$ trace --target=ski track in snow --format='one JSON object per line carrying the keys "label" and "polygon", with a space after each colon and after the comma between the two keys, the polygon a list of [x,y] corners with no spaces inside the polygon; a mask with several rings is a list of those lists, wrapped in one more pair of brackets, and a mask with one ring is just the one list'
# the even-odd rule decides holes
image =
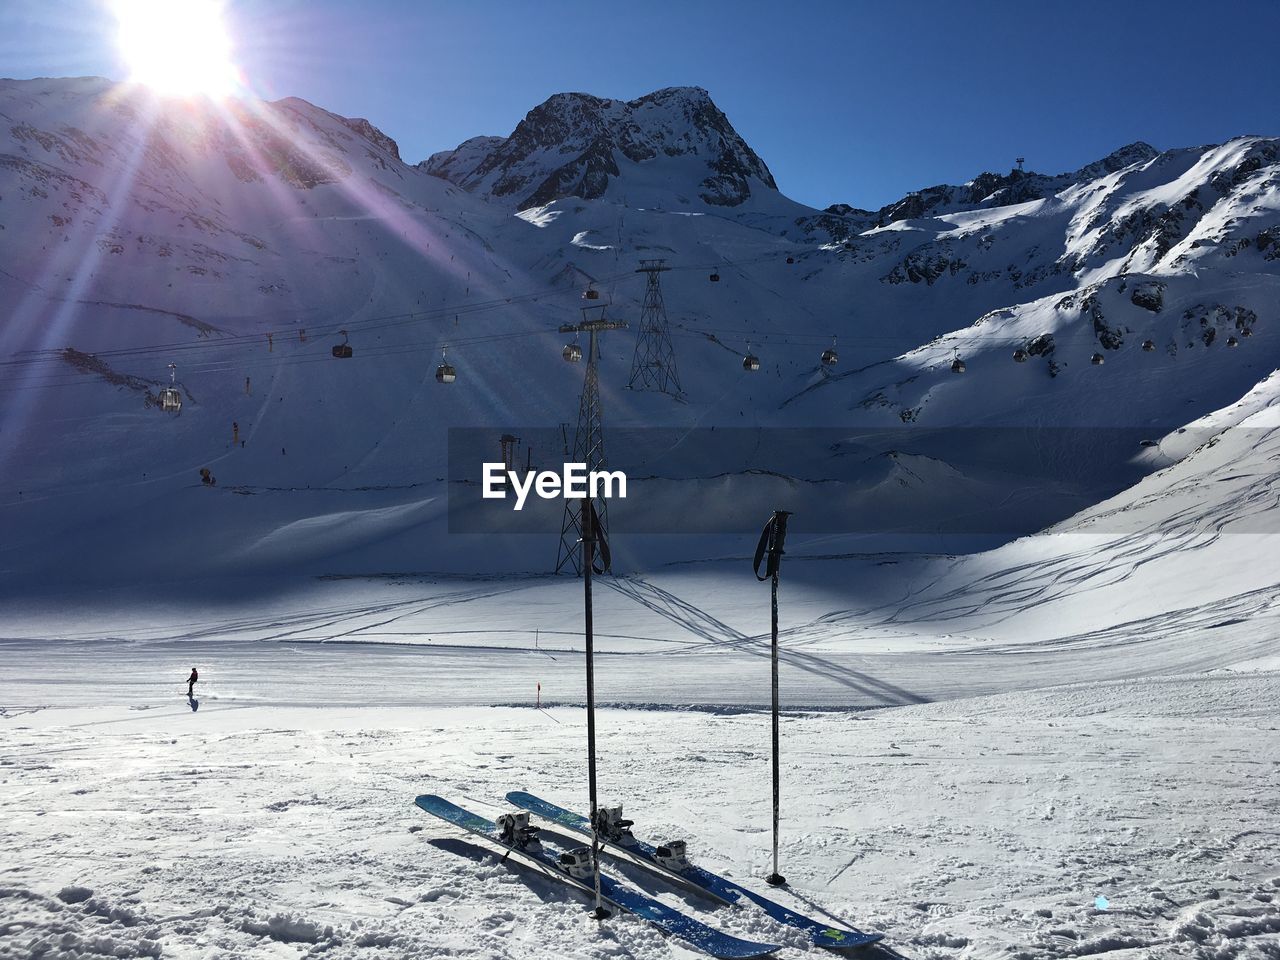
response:
{"label": "ski track in snow", "polygon": [[[626,916],[595,929],[576,894],[520,873],[411,807],[417,793],[436,792],[492,816],[508,789],[528,789],[578,808],[585,804],[580,584],[546,578],[340,578],[228,609],[167,601],[147,624],[131,600],[59,619],[36,601],[8,624],[0,649],[0,858],[8,867],[0,896],[0,956],[256,956],[693,957],[692,951]],[[1121,957],[1272,957],[1280,945],[1280,871],[1274,866],[1280,814],[1279,674],[1248,666],[1274,650],[1273,593],[1262,589],[1201,609],[1026,644],[849,621],[818,588],[785,586],[783,664],[783,864],[795,908],[887,934],[867,956],[1052,958],[1111,952]],[[647,838],[687,837],[698,861],[748,884],[768,871],[768,639],[755,634],[768,588],[698,573],[600,581],[597,608],[598,646],[599,725],[602,800],[624,800]],[[717,910],[632,870],[619,870],[646,891],[744,938],[780,942],[784,959],[815,952],[756,912]],[[190,664],[202,670],[195,709],[182,698]]]}
{"label": "ski track in snow", "polygon": [[[176,691],[125,705],[84,703],[3,718],[0,857],[7,865],[0,895],[0,956],[255,956],[690,957],[691,951],[625,916],[595,927],[578,896],[544,880],[530,880],[411,806],[417,792],[438,792],[486,815],[501,811],[506,790],[528,788],[577,808],[585,805],[582,710],[325,705],[260,706],[202,693],[197,712]],[[1280,945],[1280,874],[1273,857],[1280,829],[1280,744],[1274,718],[1280,675],[1260,673],[1084,685],[880,711],[790,716],[783,720],[783,868],[791,884],[782,901],[887,934],[885,956],[1053,958],[1106,952],[1125,957],[1271,957]],[[696,859],[760,890],[769,863],[768,720],[758,715],[602,710],[599,720],[602,797],[624,798],[644,837],[685,836]],[[716,909],[633,870],[618,870],[668,903],[749,939],[781,938],[784,958],[813,952],[753,910]],[[441,678],[420,670],[403,674],[404,691],[425,703]],[[369,658],[357,654],[332,665],[355,677]],[[134,669],[112,660],[98,663],[98,676]]]}

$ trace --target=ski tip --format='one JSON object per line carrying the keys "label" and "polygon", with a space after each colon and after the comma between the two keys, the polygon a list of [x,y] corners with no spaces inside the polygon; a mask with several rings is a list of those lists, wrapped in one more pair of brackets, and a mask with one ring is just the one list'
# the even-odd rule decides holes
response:
{"label": "ski tip", "polygon": [[415,805],[425,810],[433,806],[446,802],[442,797],[434,794],[423,794],[416,797],[414,801]]}
{"label": "ski tip", "polygon": [[849,950],[858,949],[884,940],[884,935],[879,933],[866,933],[831,929],[814,935],[812,941],[815,945],[834,950]]}
{"label": "ski tip", "polygon": [[508,801],[518,804],[521,801],[537,799],[531,794],[525,791],[514,790],[506,792],[505,797]]}
{"label": "ski tip", "polygon": [[703,944],[697,945],[718,960],[755,960],[759,958],[770,957],[783,948],[781,945],[775,944],[757,943],[746,941],[740,941],[731,949],[715,949]]}

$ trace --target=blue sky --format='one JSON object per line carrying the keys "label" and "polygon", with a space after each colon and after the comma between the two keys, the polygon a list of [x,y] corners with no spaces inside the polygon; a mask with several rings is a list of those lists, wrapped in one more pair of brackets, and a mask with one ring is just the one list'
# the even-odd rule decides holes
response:
{"label": "blue sky", "polygon": [[[1139,138],[1161,148],[1217,142],[1242,133],[1280,134],[1272,68],[1280,30],[1280,2],[1154,3],[953,1],[768,3],[695,0],[626,5],[596,0],[584,2],[381,0],[228,0],[228,15],[241,64],[258,94],[270,98],[295,95],[347,116],[365,116],[397,140],[411,163],[477,134],[507,134],[527,111],[552,93],[569,90],[630,99],[663,86],[702,85],[771,168],[784,193],[818,207],[837,201],[873,208],[928,184],[965,181],[983,170],[1006,170],[1022,155],[1031,169],[1052,173],[1073,169]],[[1,0],[0,5],[0,77],[127,75],[114,50],[114,20],[103,0]]]}

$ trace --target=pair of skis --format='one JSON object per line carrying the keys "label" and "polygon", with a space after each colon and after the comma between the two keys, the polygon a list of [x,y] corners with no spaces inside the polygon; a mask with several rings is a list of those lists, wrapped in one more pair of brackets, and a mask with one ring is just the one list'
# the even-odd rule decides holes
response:
{"label": "pair of skis", "polygon": [[[678,850],[650,845],[634,838],[624,826],[615,838],[601,837],[605,846],[626,855],[628,859],[675,882],[694,889],[721,903],[732,904],[750,900],[776,921],[806,933],[814,944],[837,950],[858,948],[881,940],[883,935],[833,927],[795,912],[736,883],[686,862]],[[688,942],[712,956],[729,960],[748,960],[774,952],[780,945],[747,941],[728,935],[624,885],[602,873],[600,878],[602,898],[615,907],[636,914],[665,932]],[[414,801],[422,810],[506,848],[539,872],[592,896],[594,888],[571,875],[564,863],[566,858],[553,848],[521,834],[500,833],[499,826],[435,795],[422,795]],[[512,803],[547,820],[589,837],[592,833],[589,819],[528,793],[513,791],[506,796]]]}

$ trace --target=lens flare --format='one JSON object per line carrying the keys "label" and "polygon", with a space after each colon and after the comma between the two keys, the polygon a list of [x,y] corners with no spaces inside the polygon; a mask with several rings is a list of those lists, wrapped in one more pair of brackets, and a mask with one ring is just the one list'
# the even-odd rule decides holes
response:
{"label": "lens flare", "polygon": [[119,25],[118,44],[132,81],[146,85],[164,95],[225,97],[235,93],[240,84],[232,54],[232,43],[226,27],[221,0],[114,0],[112,8]]}

